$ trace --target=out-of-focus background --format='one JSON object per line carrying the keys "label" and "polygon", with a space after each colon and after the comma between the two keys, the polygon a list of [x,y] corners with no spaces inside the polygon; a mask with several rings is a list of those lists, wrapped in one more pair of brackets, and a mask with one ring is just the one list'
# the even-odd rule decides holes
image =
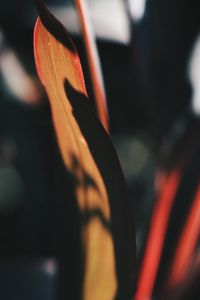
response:
{"label": "out-of-focus background", "polygon": [[[111,125],[111,137],[118,153],[126,180],[135,217],[138,258],[140,259],[154,201],[156,197],[156,181],[158,170],[168,170],[188,148],[188,139],[199,126],[200,100],[200,12],[197,1],[161,0],[88,0],[92,23],[95,31],[105,84]],[[55,203],[56,194],[61,185],[55,171],[59,165],[53,133],[51,116],[48,102],[45,93],[38,80],[34,63],[32,42],[33,28],[37,15],[33,0],[7,0],[0,3],[0,261],[2,257],[0,272],[0,283],[7,275],[9,280],[18,281],[15,285],[15,290],[10,290],[9,286],[0,287],[0,299],[13,299],[13,293],[21,295],[17,299],[53,299],[54,280],[57,270],[55,258],[57,250],[55,246],[57,234],[63,226],[63,215],[64,199],[61,191],[60,200]],[[85,50],[78,18],[73,0],[49,0],[45,2],[51,11],[67,28],[71,34],[79,51],[85,74],[89,95],[93,97]],[[185,183],[188,187],[184,193],[191,193],[197,184],[193,182],[193,176],[199,178],[198,159],[198,150],[196,158],[188,172]],[[20,292],[20,282],[27,280],[27,289]],[[28,280],[30,271],[34,279]],[[198,145],[198,133],[195,138]],[[175,216],[181,218],[181,212]],[[51,285],[51,290],[45,289]],[[24,259],[29,262],[24,264]]]}

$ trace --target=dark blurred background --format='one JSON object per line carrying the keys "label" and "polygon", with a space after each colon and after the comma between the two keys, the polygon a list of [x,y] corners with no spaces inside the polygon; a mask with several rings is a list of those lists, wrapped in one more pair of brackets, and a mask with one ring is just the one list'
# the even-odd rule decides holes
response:
{"label": "dark blurred background", "polygon": [[[200,13],[198,1],[173,0],[90,0],[91,16],[95,31],[105,84],[111,124],[111,137],[119,155],[133,207],[136,225],[138,257],[140,257],[156,192],[155,181],[157,171],[163,164],[167,170],[170,161],[175,161],[185,149],[184,135],[194,120],[197,128],[200,109]],[[0,260],[0,299],[54,299],[55,288],[52,282],[56,281],[57,263],[54,258],[59,256],[61,241],[57,242],[57,233],[62,231],[65,216],[63,216],[64,198],[61,190],[59,201],[54,202],[58,197],[58,190],[63,188],[58,182],[60,160],[54,136],[49,105],[45,93],[38,80],[34,63],[32,39],[34,23],[37,15],[33,0],[11,0],[0,3]],[[89,95],[93,97],[85,50],[75,9],[74,0],[49,0],[45,2],[53,13],[61,20],[71,33],[79,52],[85,73]],[[10,273],[14,278],[18,277],[18,283],[13,290],[9,288],[9,284],[1,286]],[[24,279],[31,287],[24,292]],[[178,148],[175,146],[181,141]]]}

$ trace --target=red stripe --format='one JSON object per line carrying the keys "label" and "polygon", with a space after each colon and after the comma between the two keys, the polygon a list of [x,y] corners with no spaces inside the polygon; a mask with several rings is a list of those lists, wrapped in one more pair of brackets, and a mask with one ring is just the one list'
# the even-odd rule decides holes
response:
{"label": "red stripe", "polygon": [[181,282],[186,276],[192,262],[193,258],[194,251],[200,232],[200,186],[198,186],[194,201],[188,216],[186,224],[183,229],[181,237],[176,250],[171,269],[169,279],[169,284],[168,282],[169,287],[173,287]]}
{"label": "red stripe", "polygon": [[134,300],[144,300],[151,299],[151,296],[155,282],[156,276],[158,269],[160,261],[166,232],[169,220],[170,214],[173,204],[178,187],[180,182],[180,170],[176,169],[169,175],[163,191],[158,200],[155,207],[151,221],[149,233],[147,243],[139,277],[137,290],[135,296]]}
{"label": "red stripe", "polygon": [[97,62],[95,59],[95,55],[94,50],[92,46],[91,36],[90,36],[88,28],[88,23],[85,10],[84,9],[83,1],[81,0],[76,0],[76,3],[78,11],[80,18],[82,28],[83,36],[85,43],[86,51],[90,70],[94,93],[95,95],[96,105],[99,117],[100,120],[107,132],[109,132],[109,119],[106,101],[105,93],[101,84],[98,72]]}

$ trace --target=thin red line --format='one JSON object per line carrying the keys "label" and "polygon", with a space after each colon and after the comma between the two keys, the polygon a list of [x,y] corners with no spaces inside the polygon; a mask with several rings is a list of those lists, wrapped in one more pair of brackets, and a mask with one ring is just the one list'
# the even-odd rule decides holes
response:
{"label": "thin red line", "polygon": [[198,239],[200,232],[200,186],[198,186],[194,201],[188,216],[186,224],[182,232],[182,234],[176,250],[171,269],[169,279],[169,284],[168,282],[169,287],[173,287],[181,282],[185,277],[192,261],[193,255],[192,255]]}
{"label": "thin red line", "polygon": [[41,69],[40,60],[38,54],[37,47],[38,39],[39,29],[41,25],[41,21],[39,17],[38,17],[35,24],[34,28],[33,39],[34,53],[36,65],[37,72],[40,79],[43,85],[45,86],[43,78],[43,75]]}
{"label": "thin red line", "polygon": [[94,50],[92,46],[92,43],[87,24],[86,11],[85,13],[84,6],[82,0],[76,0],[77,7],[80,17],[81,24],[82,26],[83,36],[85,41],[85,45],[88,59],[89,66],[91,74],[91,78],[95,95],[96,105],[99,117],[100,120],[107,132],[109,132],[109,119],[107,106],[106,101],[105,93],[101,84],[99,76],[98,71],[97,63],[95,59],[95,55]]}
{"label": "thin red line", "polygon": [[147,244],[143,261],[139,277],[137,290],[134,299],[137,300],[144,300],[151,299],[151,296],[155,282],[157,272],[161,257],[165,236],[167,229],[170,214],[171,210],[180,181],[180,170],[176,169],[169,175],[163,191],[157,202],[152,218],[148,237]]}

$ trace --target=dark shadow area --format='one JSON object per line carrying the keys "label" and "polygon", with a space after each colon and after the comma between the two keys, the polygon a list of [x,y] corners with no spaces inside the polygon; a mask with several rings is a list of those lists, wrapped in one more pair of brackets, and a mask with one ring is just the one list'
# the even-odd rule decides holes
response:
{"label": "dark shadow area", "polygon": [[80,300],[81,298],[83,278],[83,257],[82,250],[83,252],[82,241],[82,224],[81,215],[77,204],[77,200],[75,194],[75,190],[78,183],[76,176],[74,176],[73,172],[69,172],[63,162],[59,149],[57,149],[56,155],[57,159],[56,168],[54,172],[54,177],[56,184],[55,197],[56,223],[56,239],[53,241],[57,258],[59,263],[58,284],[58,299],[61,300],[67,299],[70,297],[71,299]]}
{"label": "dark shadow area", "polygon": [[190,55],[193,44],[198,35],[200,27],[199,24],[199,4],[197,0],[187,1],[177,1],[171,0],[167,1],[153,0],[146,0],[146,7],[143,18],[138,23],[133,20],[132,29],[134,62],[134,70],[139,65],[139,71],[136,75],[141,82],[142,89],[149,92],[145,100],[146,104],[152,98],[154,111],[157,115],[157,130],[161,138],[167,134],[181,113],[183,113],[189,104],[192,90],[188,78],[187,69]]}
{"label": "dark shadow area", "polygon": [[[100,191],[96,183],[93,178],[89,175],[83,170],[82,169],[79,162],[77,157],[73,154],[70,155],[71,161],[71,165],[70,169],[72,173],[72,175],[71,175],[74,179],[76,183],[76,185],[82,184],[86,190],[90,188],[94,189],[96,192],[100,194]],[[81,172],[83,177],[84,178],[78,179],[78,176],[79,178],[78,173]]]}
{"label": "dark shadow area", "polygon": [[[0,121],[0,177],[1,184],[0,205],[0,267],[4,275],[0,284],[0,296],[1,300],[9,299],[5,293],[8,279],[11,288],[13,282],[13,290],[8,291],[12,299],[20,299],[15,295],[25,295],[19,300],[28,299],[38,299],[46,293],[51,293],[50,281],[55,287],[55,293],[58,289],[58,297],[51,299],[70,299],[80,300],[82,287],[82,263],[81,218],[74,193],[76,184],[73,176],[67,171],[60,154],[54,132],[49,107],[46,103],[43,107],[32,109],[13,101],[4,101],[3,96],[1,100]],[[51,279],[39,274],[37,270],[32,268],[31,261],[39,259],[47,259],[53,257],[58,265],[58,273]],[[17,275],[20,280],[26,277],[27,287],[23,292],[24,285],[14,285],[14,279]],[[22,190],[20,194],[16,193],[22,185]],[[35,286],[35,293],[30,294]],[[37,286],[38,280],[42,283]],[[4,179],[5,184],[1,185]],[[9,263],[3,265],[5,261]]]}
{"label": "dark shadow area", "polygon": [[65,80],[64,85],[67,97],[72,105],[73,113],[82,133],[88,144],[89,148],[103,179],[109,196],[111,213],[111,231],[114,241],[116,261],[116,266],[118,282],[118,291],[116,299],[130,299],[134,288],[134,274],[136,265],[135,258],[134,224],[128,199],[126,187],[117,156],[110,140],[94,113],[92,105],[88,99],[82,94],[73,89],[69,82]]}
{"label": "dark shadow area", "polygon": [[92,209],[86,210],[82,213],[81,217],[83,225],[87,225],[92,219],[96,219],[100,220],[100,221],[102,225],[106,231],[111,232],[110,226],[110,222],[105,218],[101,210],[102,209],[95,208],[97,209]]}
{"label": "dark shadow area", "polygon": [[[0,261],[0,296],[2,300],[21,300],[25,299],[32,300],[39,299],[37,300],[42,300],[46,299],[51,300],[56,300],[56,285],[57,273],[55,269],[52,261],[45,259],[19,260],[17,261],[12,259],[7,261]],[[52,264],[52,269],[49,273],[48,268],[49,267],[45,268],[45,264]]]}
{"label": "dark shadow area", "polygon": [[[78,160],[73,153],[72,155],[71,153],[71,162],[72,162],[70,170],[71,176],[74,180],[74,182],[75,188],[81,184],[82,186],[83,184],[86,194],[88,189],[92,189],[101,196],[100,192],[96,183],[93,178],[84,171],[81,166]],[[83,211],[80,212],[81,224],[84,226],[88,224],[91,220],[91,219],[96,218],[99,220],[106,231],[110,232],[110,222],[106,219],[101,210],[102,209],[96,208],[92,208],[94,209],[87,209]],[[77,178],[81,171],[82,176],[81,180]]]}

